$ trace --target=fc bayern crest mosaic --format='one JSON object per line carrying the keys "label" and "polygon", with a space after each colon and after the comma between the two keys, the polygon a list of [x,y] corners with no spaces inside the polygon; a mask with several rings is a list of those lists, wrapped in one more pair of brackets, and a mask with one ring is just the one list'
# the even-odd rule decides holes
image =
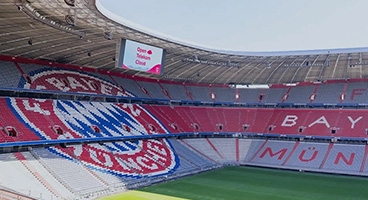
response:
{"label": "fc bayern crest mosaic", "polygon": [[[46,140],[53,139],[80,138],[158,134],[168,133],[167,129],[153,116],[141,106],[133,104],[79,101],[57,100],[31,99],[9,98],[8,103],[16,116],[29,129],[41,138]],[[106,143],[102,145],[98,144],[73,145],[66,148],[58,147],[47,148],[52,152],[73,161],[80,160],[88,167],[120,176],[139,177],[143,175],[153,176],[166,174],[170,173],[177,168],[178,159],[167,140],[149,140],[145,141],[121,142]],[[71,92],[114,95],[119,96],[132,96],[111,82],[88,74],[75,71],[63,70],[45,70],[37,73],[30,73],[31,83],[24,82],[23,88]]]}

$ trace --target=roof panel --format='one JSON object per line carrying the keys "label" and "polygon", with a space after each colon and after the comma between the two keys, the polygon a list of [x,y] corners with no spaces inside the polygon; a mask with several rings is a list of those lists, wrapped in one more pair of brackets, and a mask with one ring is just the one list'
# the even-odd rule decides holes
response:
{"label": "roof panel", "polygon": [[[19,10],[14,0],[4,0],[0,5],[0,54],[15,56],[20,56],[33,59],[46,59],[62,63],[87,66],[95,68],[100,68],[140,76],[170,80],[187,81],[205,83],[255,83],[266,84],[331,79],[354,78],[368,78],[368,71],[366,65],[368,65],[368,48],[293,52],[284,52],[279,56],[275,56],[271,53],[261,56],[256,54],[252,55],[247,55],[236,52],[215,51],[189,45],[154,35],[119,24],[103,16],[94,5],[95,0],[78,0],[76,10],[65,4],[63,0],[45,1],[41,0],[23,1],[23,11]],[[114,58],[116,54],[116,47],[120,37],[149,44],[167,49],[165,76],[155,75],[129,70],[116,69]],[[236,64],[236,66],[199,64],[195,62],[187,62],[182,59],[193,57],[195,54],[202,61],[207,61]],[[72,14],[77,16],[76,26],[68,25],[65,20],[66,14]],[[114,40],[108,40],[103,37],[104,31],[112,31]],[[43,20],[52,20],[55,24],[65,28],[55,28],[48,24],[41,22]],[[39,14],[40,18],[25,14],[28,8]],[[84,32],[85,36],[81,38],[67,30]],[[32,45],[28,44],[28,40],[32,40]],[[325,63],[329,61],[329,67]],[[266,68],[268,64],[271,68]]]}

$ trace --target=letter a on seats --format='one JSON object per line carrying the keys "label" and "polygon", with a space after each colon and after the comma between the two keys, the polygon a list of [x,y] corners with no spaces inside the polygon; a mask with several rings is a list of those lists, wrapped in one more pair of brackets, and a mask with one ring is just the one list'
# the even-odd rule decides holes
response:
{"label": "letter a on seats", "polygon": [[330,128],[330,126],[328,122],[324,116],[321,117],[309,125],[308,127],[311,127],[316,124],[325,124],[327,128]]}

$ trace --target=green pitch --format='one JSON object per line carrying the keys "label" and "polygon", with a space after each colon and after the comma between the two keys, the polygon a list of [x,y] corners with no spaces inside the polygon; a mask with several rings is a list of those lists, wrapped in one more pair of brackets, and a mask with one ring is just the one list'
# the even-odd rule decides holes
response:
{"label": "green pitch", "polygon": [[227,167],[222,169],[184,178],[174,181],[157,185],[118,195],[109,197],[102,199],[109,200],[125,199],[146,200],[180,200],[184,199],[207,200],[248,200],[252,199],[259,200],[268,199],[272,200],[285,199],[295,199],[304,200],[319,199],[324,200],[328,199],[339,200],[350,200],[368,199],[368,178],[306,173],[270,169],[247,167]]}

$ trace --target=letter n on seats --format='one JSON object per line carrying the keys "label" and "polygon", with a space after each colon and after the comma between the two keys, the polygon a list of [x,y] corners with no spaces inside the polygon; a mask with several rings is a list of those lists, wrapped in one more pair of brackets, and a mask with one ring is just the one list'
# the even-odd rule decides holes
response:
{"label": "letter n on seats", "polygon": [[338,152],[338,153],[335,160],[334,164],[337,165],[341,159],[342,157],[342,159],[346,164],[350,166],[351,165],[352,165],[354,160],[355,154],[356,153],[351,153],[349,160],[347,160],[347,159],[343,154],[342,152]]}

